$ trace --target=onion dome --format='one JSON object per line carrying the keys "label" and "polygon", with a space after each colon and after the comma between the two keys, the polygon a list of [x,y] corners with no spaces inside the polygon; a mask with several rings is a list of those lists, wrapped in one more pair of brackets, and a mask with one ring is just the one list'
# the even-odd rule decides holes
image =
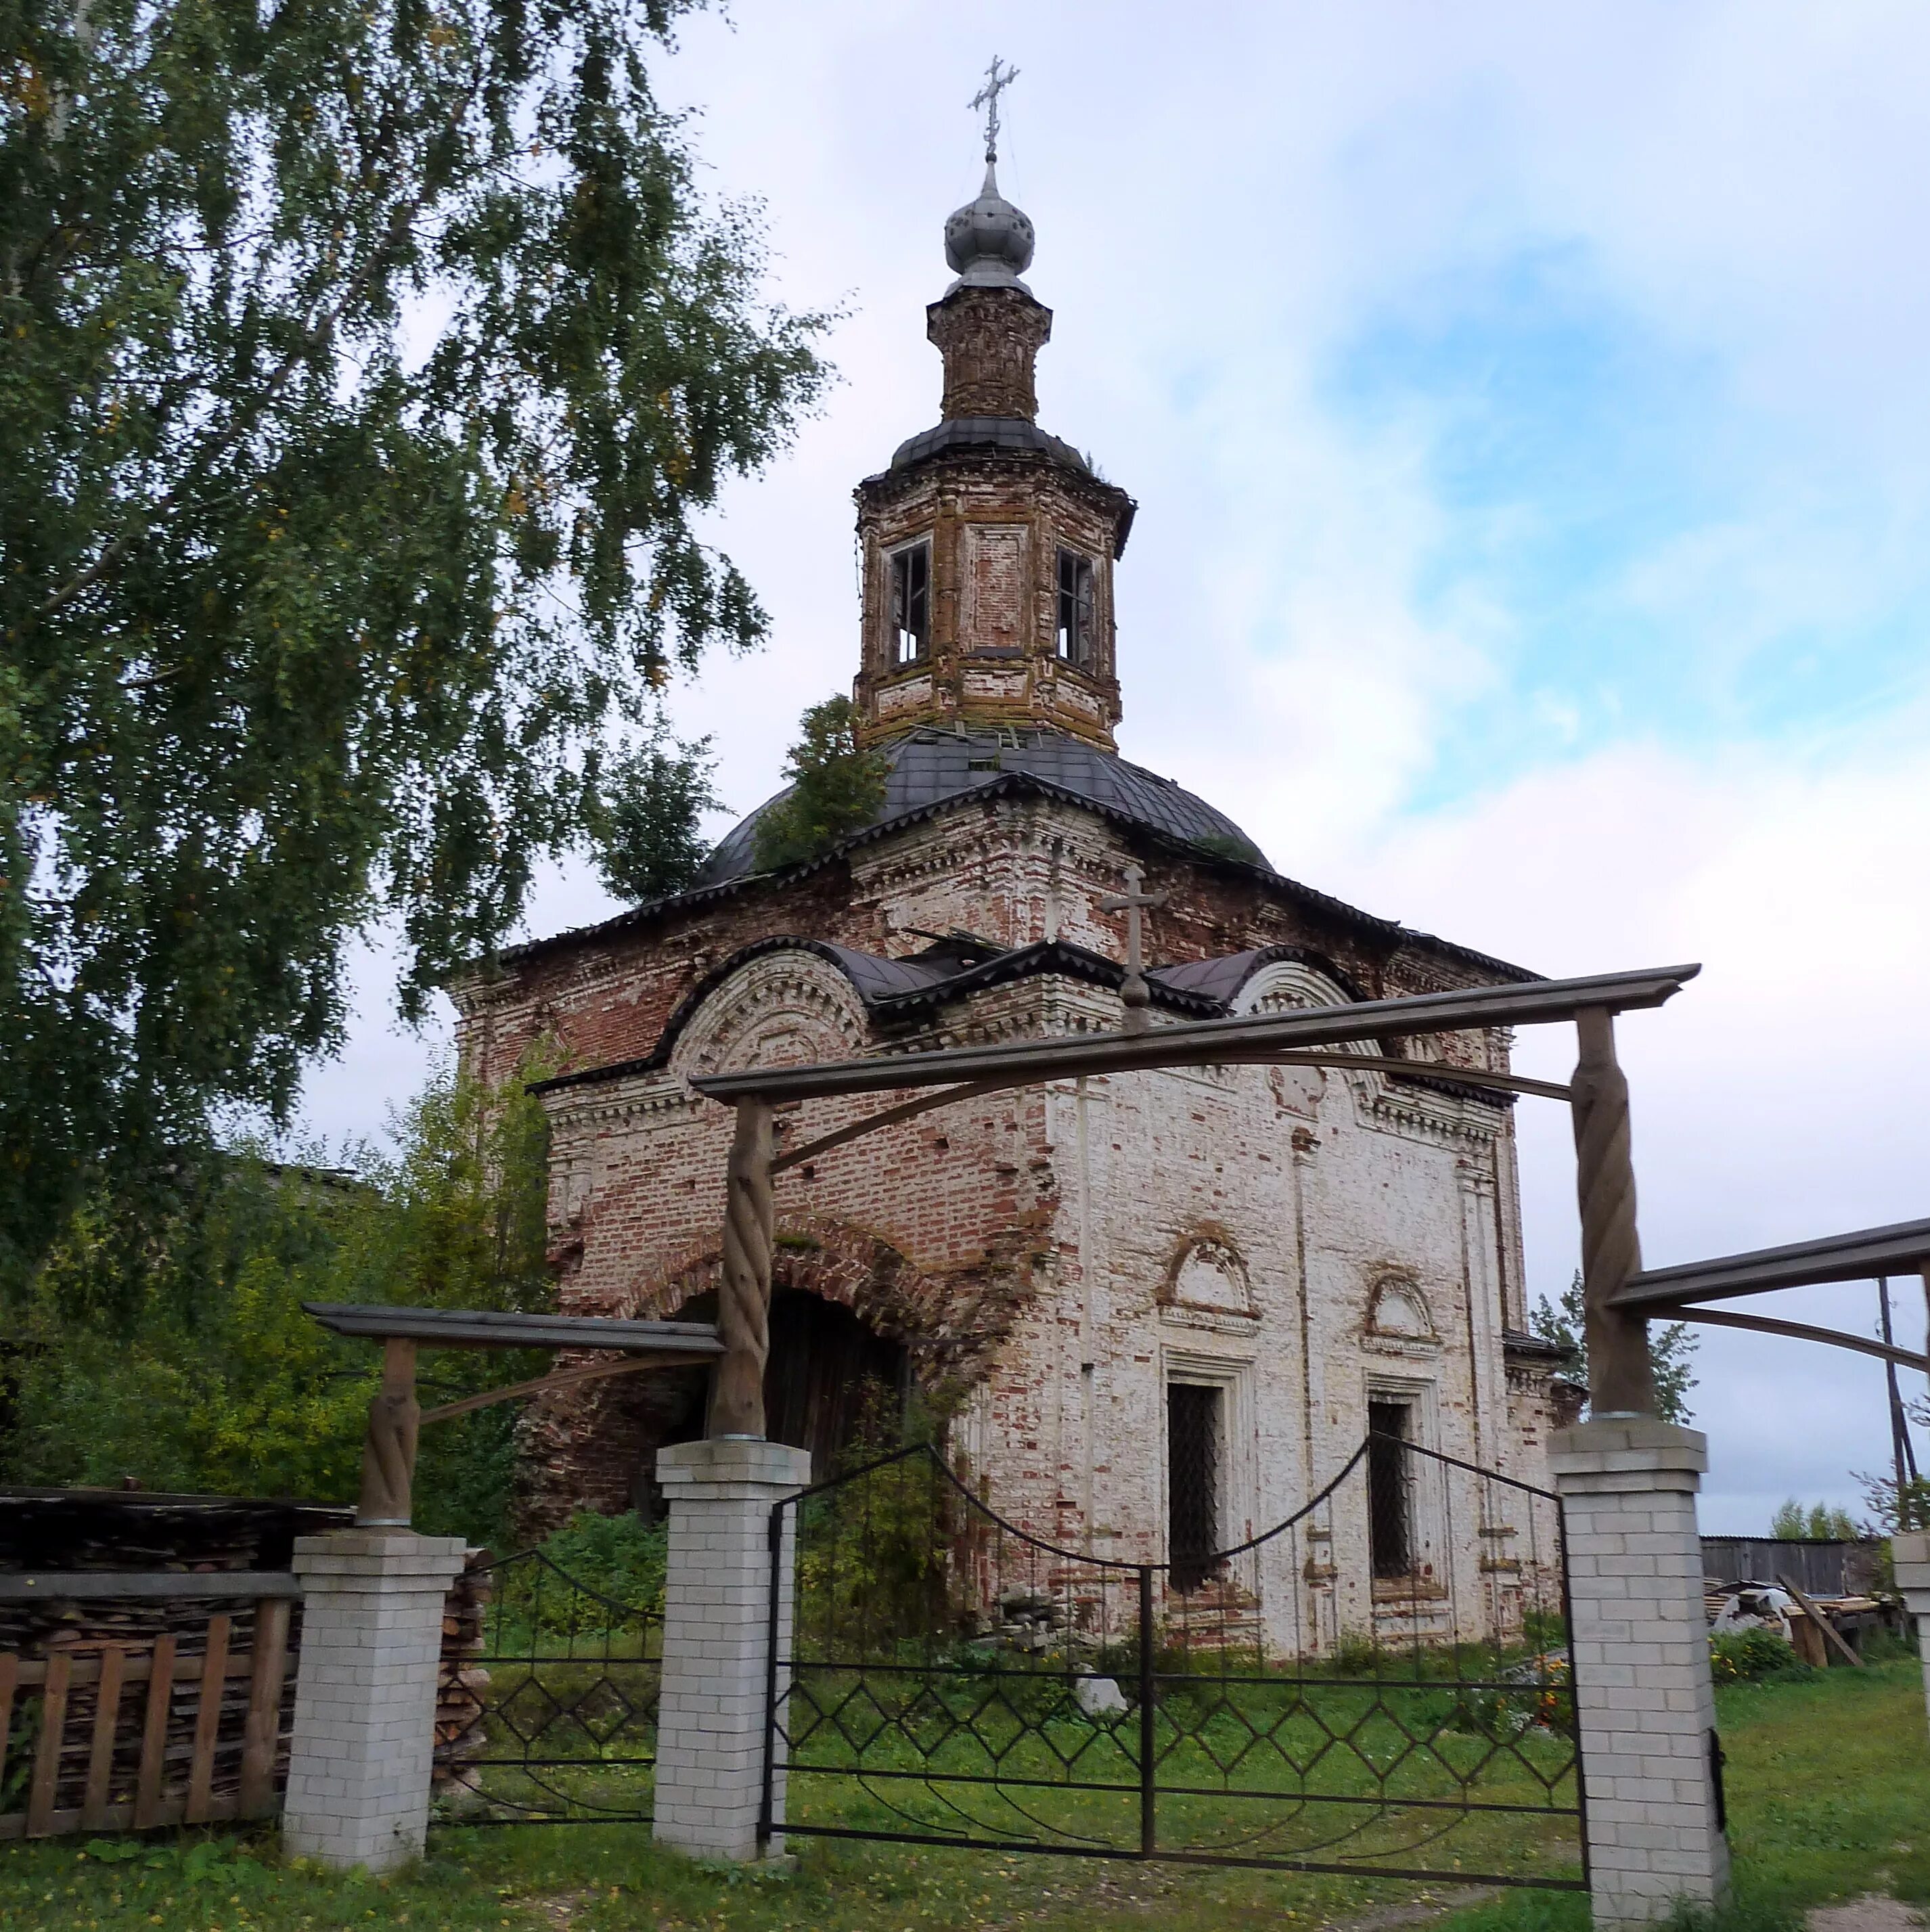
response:
{"label": "onion dome", "polygon": [[944,224],[944,241],[947,262],[959,278],[952,286],[1025,286],[1018,278],[1032,260],[1036,235],[1028,216],[999,194],[994,162],[988,159],[983,186],[977,198],[956,211]]}

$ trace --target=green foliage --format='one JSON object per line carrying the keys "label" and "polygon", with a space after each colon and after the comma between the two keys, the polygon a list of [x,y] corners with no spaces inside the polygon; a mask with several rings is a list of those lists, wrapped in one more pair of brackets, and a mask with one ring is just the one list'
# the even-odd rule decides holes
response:
{"label": "green foliage", "polygon": [[766,621],[746,582],[698,533],[725,480],[763,466],[821,389],[822,320],[767,306],[755,211],[706,202],[680,117],[656,104],[651,70],[693,0],[327,0],[263,8],[247,0],[7,0],[0,137],[0,1277],[28,1277],[107,1170],[133,1196],[143,1227],[167,1220],[181,1148],[203,1144],[212,1111],[237,1103],[285,1120],[306,1060],[341,1036],[345,944],[375,916],[394,914],[406,944],[405,1011],[510,928],[539,858],[579,842],[591,810],[588,749],[611,720],[644,721],[676,664],[756,641]]}
{"label": "green foliage", "polygon": [[1930,1477],[1905,1477],[1899,1485],[1892,1471],[1878,1473],[1858,1472],[1852,1473],[1862,1492],[1876,1532],[1884,1535],[1930,1527]]}
{"label": "green foliage", "polygon": [[1718,1685],[1733,1682],[1802,1678],[1813,1675],[1810,1667],[1800,1662],[1790,1642],[1770,1629],[1759,1628],[1739,1630],[1712,1632],[1709,1637],[1712,1678]]}
{"label": "green foliage", "polygon": [[599,772],[590,822],[593,860],[607,886],[617,896],[641,904],[686,890],[695,883],[709,851],[699,830],[701,813],[721,805],[712,785],[715,767],[707,737],[688,744],[659,739],[612,759]]}
{"label": "green foliage", "polygon": [[784,770],[791,788],[766,808],[757,826],[755,859],[758,870],[774,870],[818,856],[846,836],[872,821],[882,807],[890,766],[882,752],[860,748],[856,738],[856,710],[848,697],[836,696],[806,710],[800,721],[801,737],[791,748]]}
{"label": "green foliage", "polygon": [[575,1582],[612,1604],[636,1610],[636,1616],[612,1618],[611,1628],[635,1629],[642,1624],[645,1614],[662,1615],[668,1558],[668,1524],[646,1525],[634,1513],[609,1517],[581,1511],[540,1546],[543,1554]]}
{"label": "green foliage", "polygon": [[1855,1520],[1847,1510],[1820,1501],[1805,1508],[1793,1497],[1778,1506],[1771,1520],[1770,1534],[1772,1538],[1787,1540],[1857,1540],[1861,1533]]}
{"label": "green foliage", "polygon": [[[1659,1418],[1667,1422],[1685,1425],[1693,1418],[1688,1393],[1697,1384],[1692,1364],[1698,1342],[1688,1324],[1678,1322],[1649,1328],[1649,1347]],[[1535,1335],[1563,1348],[1574,1358],[1573,1375],[1586,1387],[1588,1372],[1582,1276],[1578,1270],[1557,1304],[1541,1299],[1529,1312],[1530,1328]]]}
{"label": "green foliage", "polygon": [[[85,1209],[7,1324],[20,1360],[14,1429],[0,1448],[11,1480],[48,1484],[115,1484],[130,1475],[152,1489],[351,1500],[356,1490],[366,1408],[378,1378],[379,1350],[331,1336],[301,1310],[305,1299],[529,1310],[549,1306],[553,1293],[544,1255],[547,1140],[542,1106],[517,1083],[495,1096],[452,1076],[435,1081],[398,1120],[390,1154],[365,1151],[352,1173],[275,1165],[256,1150],[204,1161],[179,1181],[178,1207],[138,1252],[104,1237],[93,1211]],[[514,1473],[514,1410],[506,1406],[430,1428],[422,1436],[414,1520],[425,1532],[499,1539]],[[425,1358],[425,1397],[452,1397],[539,1371],[544,1358],[446,1352]]]}

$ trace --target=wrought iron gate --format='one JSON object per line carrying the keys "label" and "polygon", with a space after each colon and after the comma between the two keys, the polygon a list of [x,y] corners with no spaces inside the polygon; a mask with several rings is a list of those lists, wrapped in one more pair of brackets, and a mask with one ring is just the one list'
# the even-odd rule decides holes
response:
{"label": "wrought iron gate", "polygon": [[661,1603],[626,1603],[584,1586],[538,1550],[496,1562],[478,1574],[488,1593],[478,1645],[458,1660],[446,1656],[440,1697],[435,1761],[437,1820],[449,1823],[647,1822],[653,1815],[662,1633]]}
{"label": "wrought iron gate", "polygon": [[[1066,1547],[996,1514],[929,1447],[912,1448],[801,1492],[773,1510],[764,1832],[1580,1890],[1586,1886],[1581,1771],[1566,1651],[1567,1591],[1559,1498],[1388,1434],[1373,1434],[1310,1502],[1269,1531],[1214,1553],[1142,1564]],[[795,1577],[780,1588],[786,1528],[795,1529]]]}

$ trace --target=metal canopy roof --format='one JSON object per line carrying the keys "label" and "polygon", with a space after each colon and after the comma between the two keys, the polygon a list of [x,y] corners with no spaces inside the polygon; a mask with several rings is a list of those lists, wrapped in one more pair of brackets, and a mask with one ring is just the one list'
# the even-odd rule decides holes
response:
{"label": "metal canopy roof", "polygon": [[609,1318],[304,1302],[304,1310],[328,1330],[345,1336],[410,1340],[432,1346],[477,1348],[564,1348],[679,1355],[704,1360],[723,1353],[716,1324]]}
{"label": "metal canopy roof", "polygon": [[969,1082],[982,1086],[1024,1086],[1067,1077],[1189,1065],[1240,1064],[1298,1048],[1489,1027],[1562,1022],[1589,1008],[1620,1011],[1661,1005],[1701,969],[1692,963],[1662,968],[1466,990],[1158,1027],[1147,1033],[1074,1035],[995,1047],[959,1048],[691,1077],[693,1088],[719,1102],[755,1097],[773,1102]]}

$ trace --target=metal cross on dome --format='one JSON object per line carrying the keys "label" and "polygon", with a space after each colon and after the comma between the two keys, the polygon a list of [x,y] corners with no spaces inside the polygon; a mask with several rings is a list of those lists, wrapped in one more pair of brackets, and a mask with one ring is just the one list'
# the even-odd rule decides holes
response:
{"label": "metal cross on dome", "polygon": [[974,111],[983,107],[986,112],[986,163],[995,162],[998,137],[1001,126],[998,104],[999,94],[1017,77],[1019,70],[1008,66],[1001,73],[1001,61],[995,56],[986,71],[986,84],[974,96],[968,105]]}
{"label": "metal cross on dome", "polygon": [[1123,1024],[1127,1033],[1142,1033],[1150,1028],[1149,993],[1144,976],[1142,946],[1141,910],[1165,904],[1168,896],[1164,892],[1148,893],[1143,891],[1144,873],[1135,862],[1122,868],[1127,889],[1125,893],[1104,896],[1097,902],[1100,910],[1108,912],[1124,910],[1127,915],[1127,961],[1121,992],[1125,1008]]}

